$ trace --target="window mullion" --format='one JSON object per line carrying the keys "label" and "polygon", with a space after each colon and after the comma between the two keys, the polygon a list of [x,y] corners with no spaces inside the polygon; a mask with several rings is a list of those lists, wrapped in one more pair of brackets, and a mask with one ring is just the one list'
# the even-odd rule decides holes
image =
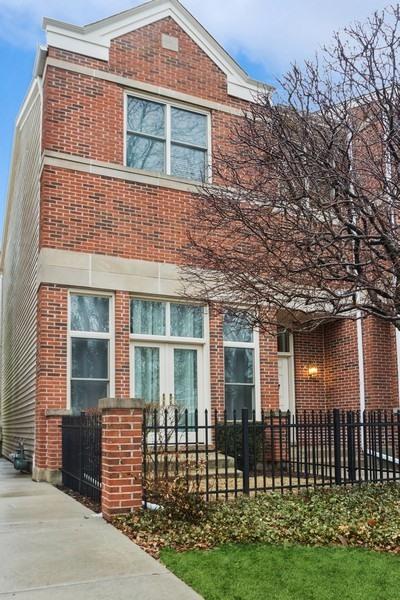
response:
{"label": "window mullion", "polygon": [[166,104],[166,121],[165,125],[166,135],[166,146],[165,150],[166,154],[166,174],[171,175],[171,106],[168,104]]}
{"label": "window mullion", "polygon": [[170,306],[171,308],[170,302],[167,302],[166,305],[166,337],[169,338],[171,337],[171,315]]}

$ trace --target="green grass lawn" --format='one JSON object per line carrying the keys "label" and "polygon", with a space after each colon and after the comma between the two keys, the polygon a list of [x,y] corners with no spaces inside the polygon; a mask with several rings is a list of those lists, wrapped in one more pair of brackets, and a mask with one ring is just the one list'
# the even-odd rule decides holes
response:
{"label": "green grass lawn", "polygon": [[207,600],[400,600],[400,557],[393,555],[348,548],[255,545],[231,545],[206,551],[197,550],[181,553],[166,549],[162,551],[161,558],[167,567],[199,593]]}

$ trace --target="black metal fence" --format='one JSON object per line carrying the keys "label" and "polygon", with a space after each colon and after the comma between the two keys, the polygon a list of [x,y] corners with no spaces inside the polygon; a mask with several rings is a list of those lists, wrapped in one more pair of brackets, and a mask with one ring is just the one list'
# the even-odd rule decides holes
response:
{"label": "black metal fence", "polygon": [[307,411],[295,413],[263,412],[260,419],[244,410],[230,420],[216,412],[190,413],[171,407],[161,411],[146,411],[143,426],[143,478],[145,503],[158,501],[160,488],[167,482],[179,482],[189,490],[201,493],[207,500],[232,498],[242,494],[256,494],[261,492],[290,490],[313,487],[393,481],[400,480],[400,415],[387,411]]}
{"label": "black metal fence", "polygon": [[63,416],[62,421],[62,477],[63,485],[100,504],[101,494],[101,414],[95,413],[93,414],[83,414],[75,416]]}

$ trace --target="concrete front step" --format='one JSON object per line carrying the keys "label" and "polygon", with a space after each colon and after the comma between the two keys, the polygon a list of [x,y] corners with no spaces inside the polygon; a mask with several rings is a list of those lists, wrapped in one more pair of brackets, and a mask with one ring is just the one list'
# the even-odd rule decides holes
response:
{"label": "concrete front step", "polygon": [[[207,458],[204,453],[199,453],[197,458],[195,453],[189,453],[186,457],[186,453],[178,453],[178,457],[173,453],[167,453],[167,455],[159,453],[157,462],[159,467],[162,467],[165,461],[166,456],[171,469],[174,469],[176,464],[176,457],[178,460],[179,469],[185,469],[187,463],[189,466],[189,470],[195,469],[197,464],[201,470],[205,470],[205,464],[207,461],[209,472],[216,469],[217,465],[219,471],[224,471],[227,469],[234,472],[235,466],[235,461],[233,457],[223,455],[219,453],[215,457],[215,453],[209,453]],[[148,454],[147,457],[146,465],[149,470],[153,470],[155,463],[155,454]]]}

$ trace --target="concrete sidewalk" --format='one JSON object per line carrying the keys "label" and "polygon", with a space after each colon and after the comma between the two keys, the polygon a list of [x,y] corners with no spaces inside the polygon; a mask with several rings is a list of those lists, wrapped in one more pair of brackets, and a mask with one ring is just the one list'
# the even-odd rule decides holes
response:
{"label": "concrete sidewalk", "polygon": [[0,600],[16,599],[23,600],[201,600],[199,596],[178,579],[159,563],[146,554],[120,532],[70,497],[46,483],[33,483],[29,476],[18,474],[6,460],[0,458]]}

